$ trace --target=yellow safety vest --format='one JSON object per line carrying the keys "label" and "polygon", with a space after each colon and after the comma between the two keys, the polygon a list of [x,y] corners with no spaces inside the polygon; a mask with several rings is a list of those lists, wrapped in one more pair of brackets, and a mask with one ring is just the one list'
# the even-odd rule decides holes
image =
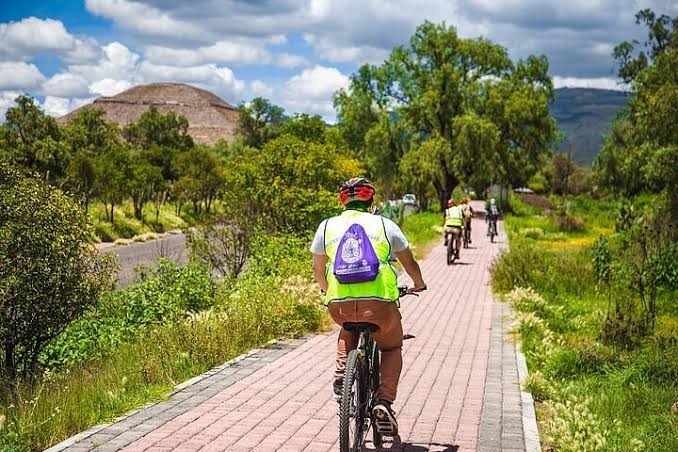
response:
{"label": "yellow safety vest", "polygon": [[445,226],[450,227],[461,227],[463,222],[463,216],[460,206],[454,206],[446,209],[446,219]]}
{"label": "yellow safety vest", "polygon": [[[399,293],[397,286],[397,276],[389,261],[391,253],[391,247],[386,234],[383,217],[356,210],[346,210],[341,215],[328,219],[325,224],[324,239],[325,251],[328,257],[328,261],[325,272],[328,283],[328,287],[325,299],[325,306],[331,302],[361,299],[374,299],[398,303]],[[363,227],[380,262],[379,271],[376,278],[371,281],[347,284],[339,283],[333,273],[334,263],[340,241],[350,226],[357,223]]]}

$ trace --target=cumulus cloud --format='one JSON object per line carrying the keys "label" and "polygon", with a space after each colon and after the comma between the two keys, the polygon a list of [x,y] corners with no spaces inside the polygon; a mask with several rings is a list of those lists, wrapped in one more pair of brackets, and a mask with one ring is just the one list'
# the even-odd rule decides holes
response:
{"label": "cumulus cloud", "polygon": [[283,104],[287,111],[293,113],[303,113],[318,114],[322,116],[328,121],[333,122],[335,117],[332,100],[334,94],[341,88],[346,88],[349,84],[349,78],[334,67],[328,67],[317,65],[310,68],[305,69],[299,74],[292,77],[286,82],[282,98]]}
{"label": "cumulus cloud", "polygon": [[26,60],[41,54],[56,54],[71,62],[90,60],[97,57],[97,50],[96,41],[91,38],[76,38],[68,32],[61,21],[50,19],[41,19],[34,17],[28,17],[16,22],[0,23],[0,59]]}
{"label": "cumulus cloud", "polygon": [[219,41],[212,45],[195,48],[173,48],[158,46],[149,46],[144,51],[144,57],[154,63],[184,66],[200,65],[206,63],[224,63],[229,64],[233,63],[246,64],[266,64],[270,62],[272,58],[270,52],[258,45],[245,42],[227,41]]}
{"label": "cumulus cloud", "polygon": [[284,52],[276,55],[276,64],[281,67],[286,68],[293,68],[306,66],[310,64],[307,58],[301,56]]}
{"label": "cumulus cloud", "polygon": [[555,88],[593,88],[611,90],[623,90],[628,89],[626,85],[621,84],[619,80],[615,78],[607,78],[603,77],[597,78],[586,78],[566,77],[554,76],[553,81]]}
{"label": "cumulus cloud", "polygon": [[35,65],[23,62],[0,62],[0,90],[28,90],[38,88],[45,79],[43,75]]}
{"label": "cumulus cloud", "polygon": [[104,78],[106,79],[99,80],[89,85],[89,93],[104,96],[111,96],[115,95],[132,87],[132,83],[127,80],[119,80],[108,78]]}
{"label": "cumulus cloud", "polygon": [[87,80],[82,76],[75,74],[66,72],[56,74],[42,84],[42,92],[48,96],[67,97],[79,97],[90,93]]}
{"label": "cumulus cloud", "polygon": [[250,84],[250,89],[254,96],[255,97],[259,97],[270,98],[273,94],[273,89],[264,82],[260,80],[253,80]]}
{"label": "cumulus cloud", "polygon": [[18,91],[0,91],[0,123],[5,123],[5,117],[7,110],[15,104],[15,99],[22,93]]}

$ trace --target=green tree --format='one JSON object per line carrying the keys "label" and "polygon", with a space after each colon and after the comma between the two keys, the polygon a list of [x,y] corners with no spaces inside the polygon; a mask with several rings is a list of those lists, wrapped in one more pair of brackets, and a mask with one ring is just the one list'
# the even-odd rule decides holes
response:
{"label": "green tree", "polygon": [[678,131],[675,126],[678,122],[678,84],[676,80],[676,69],[678,65],[678,18],[658,17],[650,10],[641,10],[637,16],[637,22],[646,24],[649,30],[648,53],[640,52],[636,60],[619,54],[619,49],[615,49],[615,56],[620,64],[620,75],[631,82],[631,96],[628,106],[615,121],[599,155],[594,163],[595,175],[599,184],[611,191],[632,196],[644,191],[656,193],[665,192],[670,195],[673,215],[678,215],[678,198],[675,188],[678,177],[675,162],[678,155]]}
{"label": "green tree", "polygon": [[13,162],[32,171],[39,173],[41,177],[56,185],[65,173],[68,162],[68,155],[62,143],[60,130],[54,118],[47,115],[36,105],[34,99],[21,94],[15,101],[16,105],[8,109],[5,116],[5,124],[1,126],[0,141],[0,158]]}
{"label": "green tree", "polygon": [[[85,210],[87,211],[92,197],[103,192],[113,193],[118,187],[119,179],[111,176],[112,168],[106,168],[107,173],[103,175],[101,165],[109,162],[112,157],[111,153],[118,154],[117,150],[121,147],[119,130],[116,125],[106,121],[103,110],[86,108],[81,110],[63,130],[63,141],[69,152],[73,156],[67,169],[67,175],[66,186],[82,199]],[[101,156],[109,155],[105,158]]]}
{"label": "green tree", "polygon": [[325,134],[327,126],[322,118],[318,115],[301,114],[286,120],[280,128],[281,135],[292,135],[303,140],[321,143],[325,143]]}
{"label": "green tree", "polygon": [[100,257],[94,249],[85,245],[94,238],[83,211],[59,190],[39,181],[22,175],[5,164],[0,163],[0,338],[1,370],[4,377],[11,380],[19,373],[30,374],[35,370],[40,353],[45,345],[64,330],[69,323],[83,315],[87,309],[95,304],[101,291],[110,285],[110,261]]}
{"label": "green tree", "polygon": [[220,158],[206,146],[198,146],[190,150],[177,155],[176,166],[179,176],[175,186],[175,191],[179,200],[178,211],[182,200],[189,200],[193,205],[195,214],[203,212],[203,206],[206,213],[210,212],[213,202],[223,190],[225,181],[223,164]]}
{"label": "green tree", "polygon": [[193,147],[194,143],[192,138],[188,133],[189,123],[186,118],[171,111],[165,114],[160,113],[153,105],[147,111],[143,113],[135,123],[131,123],[123,129],[123,137],[131,144],[136,147],[147,149],[154,145],[166,148],[171,148],[179,150],[187,150]]}
{"label": "green tree", "polygon": [[364,157],[371,175],[386,184],[397,175],[398,163],[405,155],[427,140],[443,140],[430,155],[432,165],[438,169],[433,183],[442,207],[460,182],[481,182],[480,173],[497,182],[524,183],[536,169],[530,162],[548,149],[548,144],[555,138],[555,122],[548,114],[548,102],[552,98],[553,90],[545,57],[531,57],[513,64],[505,49],[485,39],[461,39],[453,27],[427,22],[418,27],[407,46],[395,48],[382,66],[363,66],[352,78],[348,91],[340,91],[335,98],[339,122],[345,141],[357,148],[359,157]]}
{"label": "green tree", "polygon": [[238,132],[246,144],[253,147],[260,147],[265,143],[279,135],[280,129],[285,120],[284,109],[271,103],[269,100],[260,97],[256,97],[248,104],[242,104],[239,108]]}

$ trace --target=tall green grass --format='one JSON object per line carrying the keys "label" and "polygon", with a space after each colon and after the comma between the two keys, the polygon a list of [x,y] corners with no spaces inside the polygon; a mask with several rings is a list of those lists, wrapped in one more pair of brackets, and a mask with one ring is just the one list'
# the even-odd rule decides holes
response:
{"label": "tall green grass", "polygon": [[[556,229],[545,211],[519,205],[518,215],[507,217],[511,249],[499,258],[492,269],[493,287],[513,306],[515,313],[514,333],[520,337],[531,374],[527,387],[537,399],[540,430],[545,447],[555,450],[596,450],[613,451],[628,450],[669,451],[678,450],[678,417],[670,408],[678,399],[678,317],[673,300],[676,294],[667,294],[661,301],[656,334],[636,349],[622,350],[601,342],[602,325],[607,311],[608,300],[597,291],[588,244],[583,238],[592,237],[614,226],[614,202],[580,198],[553,200],[561,207],[569,200],[568,211],[585,222],[585,231],[569,232]],[[528,228],[542,228],[542,234],[532,232]]]}
{"label": "tall green grass", "polygon": [[235,281],[212,282],[206,272],[197,267],[179,268],[166,262],[147,279],[130,288],[112,294],[86,318],[72,325],[46,352],[43,362],[54,369],[34,381],[19,383],[15,389],[0,389],[1,415],[6,417],[5,426],[0,428],[0,447],[3,451],[18,450],[41,450],[93,425],[110,420],[135,407],[163,398],[176,384],[272,339],[297,336],[325,329],[328,321],[316,286],[312,283],[306,239],[273,236],[261,240],[249,269]]}
{"label": "tall green grass", "polygon": [[415,257],[422,258],[428,253],[430,243],[437,238],[441,238],[442,230],[442,215],[438,212],[427,210],[429,211],[414,213],[409,215],[404,218],[402,229],[409,241]]}

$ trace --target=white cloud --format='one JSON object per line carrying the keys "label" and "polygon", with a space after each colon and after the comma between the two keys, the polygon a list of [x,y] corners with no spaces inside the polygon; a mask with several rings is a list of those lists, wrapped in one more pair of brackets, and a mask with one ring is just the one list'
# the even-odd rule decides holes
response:
{"label": "white cloud", "polygon": [[48,18],[43,20],[35,17],[28,17],[16,22],[0,23],[0,58],[15,60],[27,60],[37,55],[44,54],[56,54],[71,62],[91,60],[97,56],[96,41],[91,38],[80,39],[75,37],[68,32],[61,21]]}
{"label": "white cloud", "polygon": [[56,96],[46,96],[44,102],[40,105],[45,111],[48,114],[52,116],[59,117],[65,115],[65,114],[93,101],[95,99],[90,97],[82,98],[67,98]]}
{"label": "white cloud", "polygon": [[6,111],[15,104],[15,99],[22,94],[18,91],[0,91],[0,123],[4,123],[5,119]]}
{"label": "white cloud", "polygon": [[250,84],[250,88],[254,96],[255,97],[259,97],[270,98],[273,94],[273,89],[264,82],[260,80],[253,80]]}
{"label": "white cloud", "polygon": [[45,78],[38,68],[33,64],[22,62],[0,62],[0,90],[28,90],[38,88]]}
{"label": "white cloud", "polygon": [[332,101],[333,94],[341,88],[346,88],[349,84],[349,78],[336,68],[317,65],[306,69],[299,74],[292,77],[286,82],[283,94],[283,102],[286,110],[292,113],[303,113],[318,114],[322,116],[328,121],[332,122],[335,118],[335,114]]}
{"label": "white cloud", "polygon": [[85,7],[94,14],[112,19],[119,24],[142,34],[155,37],[175,39],[179,36],[186,36],[203,40],[212,34],[205,29],[195,24],[174,18],[162,9],[135,1],[119,0],[85,0]]}
{"label": "white cloud", "polygon": [[565,87],[570,88],[593,88],[611,90],[626,90],[627,88],[625,85],[621,84],[619,79],[613,78],[585,78],[567,77],[553,76],[554,88],[561,88]]}
{"label": "white cloud", "polygon": [[295,68],[297,67],[308,66],[310,63],[307,58],[300,55],[293,54],[287,53],[281,53],[276,55],[276,64],[281,67],[286,68]]}
{"label": "white cloud", "polygon": [[244,82],[236,78],[231,69],[213,64],[185,67],[180,67],[165,65],[157,65],[144,60],[139,67],[139,76],[145,83],[165,81],[171,82],[178,81],[196,84],[226,96],[230,101],[238,97],[242,92],[244,88]]}
{"label": "white cloud", "polygon": [[132,87],[132,83],[127,80],[119,80],[108,78],[104,78],[106,79],[99,80],[89,85],[89,93],[104,96],[111,96],[115,95]]}
{"label": "white cloud", "polygon": [[77,97],[89,94],[88,82],[83,76],[67,72],[56,74],[42,84],[42,92],[48,96],[67,97]]}
{"label": "white cloud", "polygon": [[153,63],[183,66],[191,66],[209,63],[262,64],[266,64],[271,61],[271,57],[270,53],[260,45],[245,42],[225,41],[219,41],[210,46],[194,48],[173,48],[157,46],[149,46],[144,51],[144,57]]}

